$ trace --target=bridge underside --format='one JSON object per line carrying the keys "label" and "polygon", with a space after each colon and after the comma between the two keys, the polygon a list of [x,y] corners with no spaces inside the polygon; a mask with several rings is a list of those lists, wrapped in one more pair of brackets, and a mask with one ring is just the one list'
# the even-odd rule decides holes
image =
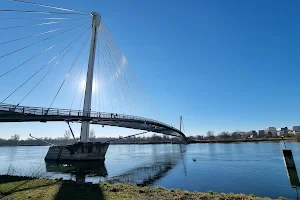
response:
{"label": "bridge underside", "polygon": [[186,136],[179,130],[173,127],[155,120],[133,116],[126,115],[120,114],[110,113],[90,112],[89,117],[83,116],[82,111],[67,110],[59,109],[52,109],[31,107],[27,107],[4,104],[0,104],[0,122],[56,122],[63,121],[76,122],[89,121],[94,124],[119,127],[135,129],[158,133],[164,134],[169,136],[182,137],[187,140]]}

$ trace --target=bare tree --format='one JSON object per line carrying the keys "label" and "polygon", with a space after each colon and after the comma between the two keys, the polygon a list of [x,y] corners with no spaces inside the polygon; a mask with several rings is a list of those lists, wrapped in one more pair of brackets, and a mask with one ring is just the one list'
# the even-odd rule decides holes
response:
{"label": "bare tree", "polygon": [[20,135],[18,134],[14,134],[16,135],[11,136],[11,139],[15,141],[19,141],[20,137]]}
{"label": "bare tree", "polygon": [[210,139],[214,139],[215,138],[214,133],[213,131],[208,131],[207,133],[207,137]]}
{"label": "bare tree", "polygon": [[242,136],[239,131],[236,131],[231,134],[232,139],[240,139]]}
{"label": "bare tree", "polygon": [[69,130],[65,130],[64,137],[66,143],[68,143],[68,141],[70,138],[71,133],[70,132]]}
{"label": "bare tree", "polygon": [[231,138],[230,134],[227,132],[224,131],[222,132],[217,136],[222,139],[227,139]]}
{"label": "bare tree", "polygon": [[201,135],[196,135],[196,138],[199,140],[203,139],[203,136]]}
{"label": "bare tree", "polygon": [[93,129],[91,129],[89,135],[90,141],[94,141],[96,137],[95,132]]}

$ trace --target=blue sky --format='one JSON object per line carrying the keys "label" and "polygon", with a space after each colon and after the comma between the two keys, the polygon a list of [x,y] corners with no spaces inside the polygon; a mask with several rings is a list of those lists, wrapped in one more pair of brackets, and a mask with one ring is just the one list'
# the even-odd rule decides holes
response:
{"label": "blue sky", "polygon": [[[217,132],[226,131],[260,129],[270,126],[280,127],[284,126],[299,125],[299,89],[300,79],[299,74],[300,18],[298,12],[300,5],[298,1],[285,2],[281,1],[174,1],[140,1],[136,0],[120,1],[115,0],[107,1],[75,1],[41,0],[37,2],[91,12],[96,10],[101,14],[107,26],[149,95],[153,103],[160,113],[160,120],[178,127],[179,121],[179,116],[183,115],[185,130],[187,135],[205,134],[209,129]],[[0,137],[7,138],[16,133],[20,134],[25,139],[29,133],[42,137],[53,137],[62,136],[63,132],[68,126],[63,123],[18,123],[14,124],[0,124]],[[13,89],[13,85],[22,74],[32,72],[20,69],[20,73],[8,76],[0,80],[0,89],[2,97]],[[47,106],[48,104],[44,85],[26,101],[26,105]],[[127,130],[105,127],[106,128],[94,127],[97,136],[108,136],[125,135],[136,131]],[[33,7],[1,0],[1,8],[32,9],[36,9]],[[4,71],[9,64],[14,64],[11,58],[0,60],[0,69]],[[44,84],[51,90],[57,88],[54,79],[48,79]],[[68,95],[62,95],[54,107],[63,107]],[[77,70],[68,83],[70,88],[74,87]],[[18,99],[23,93],[13,96],[8,103]],[[0,30],[1,36],[10,37],[9,33]],[[9,26],[7,22],[0,21],[1,27]],[[79,125],[74,125],[75,132],[79,135]],[[0,52],[7,50],[0,47]],[[9,46],[13,50],[17,46]],[[54,94],[49,92],[49,98]],[[80,62],[85,63],[83,57]]]}

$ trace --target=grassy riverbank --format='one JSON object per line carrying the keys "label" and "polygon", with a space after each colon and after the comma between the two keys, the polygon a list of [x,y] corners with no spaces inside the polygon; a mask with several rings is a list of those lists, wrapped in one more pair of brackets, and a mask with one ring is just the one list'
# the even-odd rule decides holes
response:
{"label": "grassy riverbank", "polygon": [[36,199],[40,200],[45,199],[49,200],[72,199],[99,199],[97,200],[103,199],[126,200],[143,199],[147,200],[168,199],[175,199],[180,200],[189,199],[222,199],[243,200],[247,199],[252,200],[266,200],[271,198],[266,198],[256,197],[252,195],[236,194],[228,194],[209,192],[205,193],[199,192],[192,192],[176,190],[169,190],[159,187],[155,188],[147,187],[140,187],[127,184],[109,184],[105,182],[98,184],[91,184],[87,183],[83,184],[77,184],[72,181],[41,179],[32,179],[24,177],[8,176],[0,176],[0,199],[13,199],[17,200],[30,199]]}

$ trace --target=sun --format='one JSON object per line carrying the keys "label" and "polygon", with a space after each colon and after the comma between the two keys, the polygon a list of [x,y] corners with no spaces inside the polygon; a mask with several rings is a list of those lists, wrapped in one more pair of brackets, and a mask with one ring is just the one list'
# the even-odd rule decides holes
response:
{"label": "sun", "polygon": [[[86,85],[86,80],[82,80],[80,83],[80,85],[81,89],[85,89]],[[97,85],[94,79],[93,81],[92,89],[94,92],[97,87]]]}

